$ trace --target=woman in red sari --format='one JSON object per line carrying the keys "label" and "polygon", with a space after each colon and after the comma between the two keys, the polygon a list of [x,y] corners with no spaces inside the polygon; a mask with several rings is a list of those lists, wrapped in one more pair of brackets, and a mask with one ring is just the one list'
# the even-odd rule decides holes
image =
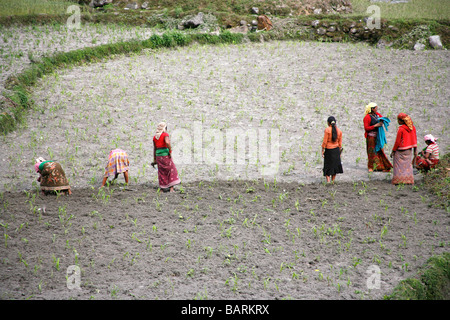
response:
{"label": "woman in red sari", "polygon": [[159,185],[161,189],[165,189],[170,188],[170,192],[174,192],[173,186],[182,183],[178,176],[178,173],[175,165],[173,162],[171,154],[172,152],[169,136],[167,132],[167,126],[165,122],[161,122],[158,126],[155,135],[153,139],[154,151],[154,159],[151,166],[157,165],[158,169],[158,175]]}
{"label": "woman in red sari", "polygon": [[376,103],[370,102],[365,108],[365,116],[363,120],[365,132],[367,154],[368,156],[368,172],[377,171],[389,172],[393,167],[391,163],[386,156],[382,148],[379,152],[375,152],[376,143],[377,139],[377,128],[382,126],[382,122],[378,119],[383,116],[378,112],[378,107]]}
{"label": "woman in red sari", "polygon": [[395,143],[392,150],[391,157],[393,157],[394,166],[393,167],[393,175],[392,184],[414,184],[413,168],[417,155],[417,142],[416,129],[410,117],[404,113],[400,113],[397,118],[399,126]]}

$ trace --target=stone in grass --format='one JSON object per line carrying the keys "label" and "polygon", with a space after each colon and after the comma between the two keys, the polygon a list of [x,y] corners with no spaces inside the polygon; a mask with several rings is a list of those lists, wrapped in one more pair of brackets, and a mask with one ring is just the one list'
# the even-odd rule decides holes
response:
{"label": "stone in grass", "polygon": [[414,48],[412,48],[416,51],[423,51],[425,48],[426,47],[425,44],[418,42],[414,45]]}
{"label": "stone in grass", "polygon": [[376,47],[378,49],[383,49],[391,47],[392,43],[387,42],[385,39],[381,39],[377,42]]}
{"label": "stone in grass", "polygon": [[130,3],[129,5],[128,3],[124,9],[127,10],[137,10],[139,7],[140,6],[136,3]]}
{"label": "stone in grass", "polygon": [[105,6],[105,5],[113,3],[112,2],[112,0],[92,0],[89,4],[89,6],[94,8],[101,7]]}
{"label": "stone in grass", "polygon": [[311,26],[315,28],[319,26],[320,22],[320,20],[315,20],[311,22]]}
{"label": "stone in grass", "polygon": [[198,14],[192,17],[186,19],[181,22],[181,26],[185,28],[196,28],[203,24],[204,22],[204,14],[201,12],[198,13]]}
{"label": "stone in grass", "polygon": [[442,42],[441,44],[440,36],[438,35],[433,35],[435,36],[430,36],[429,39],[430,46],[435,49],[442,49],[443,47]]}
{"label": "stone in grass", "polygon": [[321,27],[317,29],[317,34],[322,35],[324,35],[326,33],[326,29],[322,27]]}

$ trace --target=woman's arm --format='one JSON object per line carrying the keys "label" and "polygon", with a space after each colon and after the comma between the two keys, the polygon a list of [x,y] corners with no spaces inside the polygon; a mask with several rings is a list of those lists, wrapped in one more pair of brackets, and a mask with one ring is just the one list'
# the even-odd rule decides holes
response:
{"label": "woman's arm", "polygon": [[153,160],[152,165],[153,167],[156,163],[156,145],[154,140],[153,142],[153,150],[154,148],[153,153]]}
{"label": "woman's arm", "polygon": [[392,158],[395,152],[398,148],[400,144],[402,138],[402,134],[403,132],[401,127],[399,127],[394,145],[392,149],[391,155],[390,155]]}
{"label": "woman's arm", "polygon": [[365,131],[368,132],[374,130],[376,128],[381,126],[382,124],[383,123],[379,122],[372,126],[370,125],[371,121],[371,118],[369,114],[367,114],[364,118],[363,120],[364,126]]}
{"label": "woman's arm", "polygon": [[324,157],[324,154],[327,143],[329,139],[329,134],[327,129],[325,129],[324,134],[324,136],[321,147],[322,151],[322,157]]}
{"label": "woman's arm", "polygon": [[170,141],[169,136],[166,136],[164,139],[165,142],[169,150],[169,156],[171,156],[171,152],[172,152]]}

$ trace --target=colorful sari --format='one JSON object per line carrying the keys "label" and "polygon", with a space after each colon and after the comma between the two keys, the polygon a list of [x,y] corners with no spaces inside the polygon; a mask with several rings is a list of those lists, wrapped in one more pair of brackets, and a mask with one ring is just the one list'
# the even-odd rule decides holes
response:
{"label": "colorful sari", "polygon": [[[422,150],[416,158],[416,168],[419,170],[424,171],[428,171],[436,166],[439,162],[439,148],[437,144],[435,142],[435,138],[430,135],[433,143],[431,144],[427,147]],[[429,153],[428,160],[424,157],[426,153]]]}
{"label": "colorful sari", "polygon": [[105,171],[104,177],[115,176],[121,173],[123,173],[129,170],[129,161],[128,156],[126,152],[120,149],[115,149],[110,152],[108,162]]}
{"label": "colorful sari", "polygon": [[379,152],[375,152],[376,145],[377,143],[377,139],[376,135],[372,133],[367,136],[366,141],[366,146],[368,158],[368,171],[378,171],[389,172],[393,166],[386,156],[382,148]]}
{"label": "colorful sari", "polygon": [[169,149],[167,148],[156,149],[156,160],[158,168],[158,175],[159,185],[161,189],[166,189],[178,184],[181,183],[178,174],[176,167],[169,153]]}
{"label": "colorful sari", "polygon": [[394,154],[394,159],[392,184],[414,184],[414,180],[412,162],[412,149],[407,149],[405,150],[396,150]]}
{"label": "colorful sari", "polygon": [[41,190],[46,191],[60,191],[64,190],[70,192],[70,187],[64,171],[61,166],[58,162],[50,161],[46,161],[39,164],[39,171],[41,175],[40,182],[40,186]]}
{"label": "colorful sari", "polygon": [[416,161],[416,167],[418,170],[427,171],[428,171],[433,168],[439,163],[439,159],[429,159],[431,163],[430,163],[424,158],[420,156],[417,156]]}

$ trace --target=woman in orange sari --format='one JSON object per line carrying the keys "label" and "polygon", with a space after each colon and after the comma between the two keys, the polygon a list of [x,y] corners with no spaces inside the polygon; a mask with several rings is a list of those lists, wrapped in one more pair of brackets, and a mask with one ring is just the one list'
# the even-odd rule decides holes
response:
{"label": "woman in orange sari", "polygon": [[400,113],[397,118],[399,126],[395,143],[392,150],[391,157],[393,157],[393,173],[392,184],[414,184],[413,165],[415,163],[417,155],[417,142],[416,129],[410,117],[404,113]]}
{"label": "woman in orange sari", "polygon": [[377,128],[382,126],[382,122],[378,119],[383,116],[378,112],[378,107],[376,103],[370,102],[365,108],[365,116],[363,120],[365,132],[366,143],[366,147],[368,158],[368,171],[371,172],[376,171],[389,172],[393,167],[391,163],[386,156],[382,149],[375,153],[375,149],[377,141]]}

